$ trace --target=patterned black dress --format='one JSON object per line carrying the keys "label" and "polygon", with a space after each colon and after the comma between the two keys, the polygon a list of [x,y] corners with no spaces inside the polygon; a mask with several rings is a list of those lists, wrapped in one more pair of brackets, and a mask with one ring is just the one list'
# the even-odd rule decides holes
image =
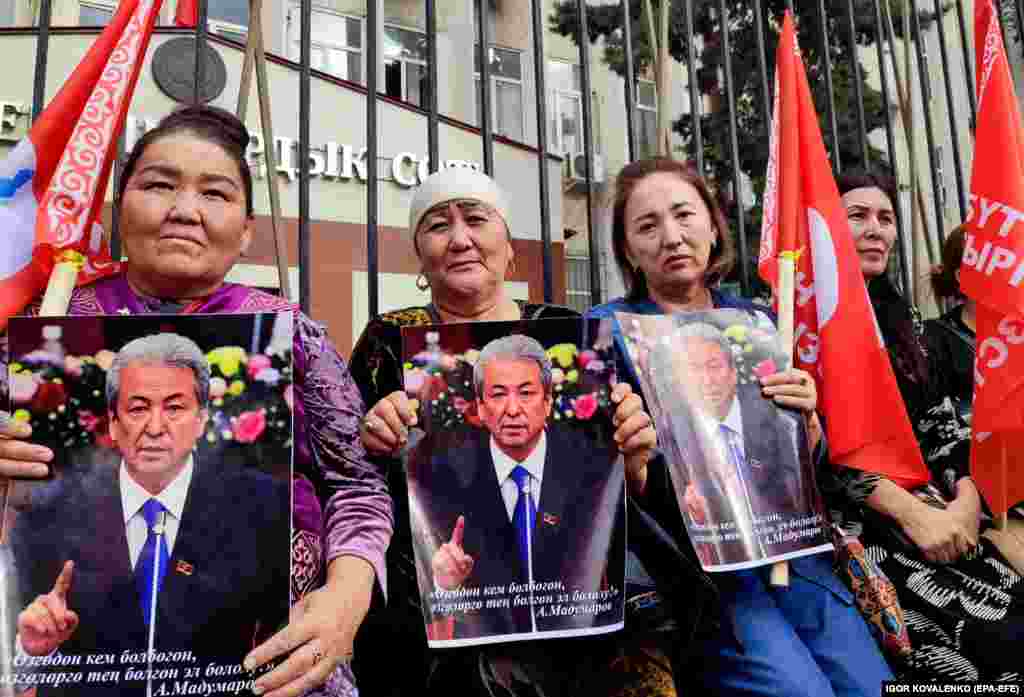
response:
{"label": "patterned black dress", "polygon": [[[914,650],[904,664],[892,666],[900,677],[911,680],[968,681],[1024,681],[1020,652],[1024,642],[1024,579],[987,538],[981,537],[977,548],[951,566],[928,563],[895,523],[863,505],[881,479],[880,475],[847,469],[823,473],[821,484],[835,519],[849,531],[858,532],[868,555],[876,561],[896,586]],[[970,413],[958,408],[950,389],[953,366],[942,360],[942,352],[930,350],[919,314],[890,287],[879,289],[873,285],[870,291],[900,388],[932,481],[911,493],[930,505],[943,509],[955,496],[956,482],[969,475]],[[915,379],[907,340],[914,341],[926,361],[926,380]]]}

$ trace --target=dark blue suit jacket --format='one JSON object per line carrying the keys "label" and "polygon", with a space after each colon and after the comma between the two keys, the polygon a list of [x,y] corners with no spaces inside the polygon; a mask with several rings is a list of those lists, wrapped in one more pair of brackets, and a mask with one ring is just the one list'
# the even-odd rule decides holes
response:
{"label": "dark blue suit jacket", "polygon": [[[624,555],[623,529],[624,507],[622,468],[615,465],[618,451],[608,445],[598,445],[574,429],[548,427],[545,464],[533,540],[533,574],[535,583],[562,580],[567,590],[596,591],[607,580],[622,590]],[[515,528],[509,521],[489,447],[490,433],[481,429],[452,450],[433,446],[429,466],[432,479],[424,505],[436,543],[448,542],[458,516],[465,516],[464,550],[475,559],[473,571],[463,588],[499,586],[527,582],[527,571],[522,568]],[[507,610],[486,610],[457,616],[456,638],[531,631],[528,606]],[[611,610],[595,616],[536,616],[539,631],[600,625],[622,621],[622,603],[615,603]],[[616,502],[609,510],[604,507],[609,500]]]}
{"label": "dark blue suit jacket", "polygon": [[[191,651],[196,661],[159,663],[154,668],[178,668],[182,677],[186,668],[214,663],[237,667],[247,652],[287,621],[289,600],[290,539],[290,500],[288,484],[247,468],[220,468],[196,462],[167,572],[158,597],[155,645],[158,652]],[[50,591],[66,559],[76,564],[68,604],[81,618],[77,631],[59,650],[64,654],[117,654],[118,664],[92,667],[84,664],[74,670],[101,672],[129,667],[121,662],[121,652],[146,653],[147,633],[131,568],[115,462],[105,462],[38,487],[32,494],[31,507],[19,513],[10,540],[19,578],[19,612],[37,596]],[[144,694],[144,683],[88,685],[83,677],[82,688],[64,686],[46,694],[77,695]]]}

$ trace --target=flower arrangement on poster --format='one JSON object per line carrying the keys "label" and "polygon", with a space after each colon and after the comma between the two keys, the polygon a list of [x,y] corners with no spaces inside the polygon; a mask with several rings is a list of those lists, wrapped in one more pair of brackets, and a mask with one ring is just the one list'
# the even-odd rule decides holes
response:
{"label": "flower arrangement on poster", "polygon": [[[773,326],[768,318],[759,312],[752,325],[737,323],[724,327],[721,332],[728,341],[734,357],[739,384],[746,384],[755,382],[760,378],[777,372],[785,362],[785,358],[780,352]],[[647,369],[647,356],[657,341],[669,342],[669,334],[655,336],[645,332],[636,320],[621,327],[629,357],[639,374]],[[678,327],[682,325],[686,320],[686,314],[677,318]]]}
{"label": "flower arrangement on poster", "polygon": [[[472,349],[460,354],[447,352],[441,347],[436,332],[427,335],[427,347],[404,364],[404,383],[408,397],[419,400],[431,420],[431,429],[455,429],[467,424],[476,427],[481,426],[476,410],[476,398],[474,386],[474,368],[480,351]],[[610,413],[610,391],[616,383],[614,358],[611,347],[604,348],[594,347],[584,350],[571,343],[560,343],[545,348],[552,365],[553,402],[550,421],[584,425],[599,413]]]}
{"label": "flower arrangement on poster", "polygon": [[[105,391],[106,374],[114,359],[113,351],[103,350],[91,356],[64,356],[38,349],[9,365],[9,389],[15,419],[29,423],[33,430],[33,441],[59,449],[93,446],[109,448],[114,446],[110,438]],[[277,354],[249,353],[237,346],[217,347],[206,355],[211,369],[209,388],[209,419],[199,447],[208,451],[221,451],[237,446],[256,444],[283,449],[291,447],[291,416],[293,389],[290,350]]]}

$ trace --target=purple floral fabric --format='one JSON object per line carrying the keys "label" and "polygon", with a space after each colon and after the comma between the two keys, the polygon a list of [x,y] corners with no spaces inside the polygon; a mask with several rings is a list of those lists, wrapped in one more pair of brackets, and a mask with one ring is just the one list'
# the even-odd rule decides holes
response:
{"label": "purple floral fabric", "polygon": [[[292,603],[324,583],[326,564],[342,555],[361,557],[373,566],[382,591],[386,591],[385,553],[393,530],[391,501],[383,468],[368,461],[359,436],[359,422],[364,412],[361,396],[345,363],[327,337],[325,329],[282,298],[235,284],[225,284],[208,298],[184,306],[136,295],[122,275],[74,290],[68,315],[125,314],[146,314],[176,312],[208,314],[296,310],[293,360],[295,375],[295,440],[293,490]],[[345,697],[357,694],[350,668],[343,664],[317,694]],[[6,361],[6,336],[0,339],[0,361]],[[6,397],[7,370],[5,365],[0,380]],[[322,484],[319,496],[312,481]],[[39,307],[32,306],[28,313],[35,314]]]}

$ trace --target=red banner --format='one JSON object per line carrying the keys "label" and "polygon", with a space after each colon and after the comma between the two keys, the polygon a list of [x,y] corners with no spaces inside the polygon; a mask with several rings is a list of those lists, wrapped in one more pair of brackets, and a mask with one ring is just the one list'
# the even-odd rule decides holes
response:
{"label": "red banner", "polygon": [[176,26],[185,27],[195,27],[198,21],[198,0],[178,0],[176,8],[175,22]]}
{"label": "red banner", "polygon": [[991,0],[979,0],[975,6],[975,25],[978,113],[974,164],[971,182],[971,208],[966,221],[965,249],[960,272],[961,286],[967,295],[977,301],[976,333],[977,349],[971,459],[972,476],[994,512],[1001,513],[1024,498],[1024,310],[1024,132],[998,19]]}
{"label": "red banner", "polygon": [[796,260],[795,289],[794,364],[815,376],[832,459],[839,465],[880,473],[908,488],[925,482],[930,478],[921,456],[869,300],[851,234],[823,142],[802,59],[798,49],[792,15],[787,10],[777,54],[774,113],[765,198],[759,269],[762,277],[778,291],[778,259],[788,255]]}

